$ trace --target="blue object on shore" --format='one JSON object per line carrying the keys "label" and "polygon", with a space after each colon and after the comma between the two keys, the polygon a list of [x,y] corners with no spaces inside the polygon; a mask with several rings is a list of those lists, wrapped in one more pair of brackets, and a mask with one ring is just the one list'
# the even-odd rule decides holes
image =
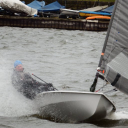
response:
{"label": "blue object on shore", "polygon": [[32,8],[39,10],[38,11],[45,6],[45,2],[43,1],[39,2],[41,1],[34,0],[34,1],[28,4],[27,5]]}
{"label": "blue object on shore", "polygon": [[43,12],[48,12],[59,11],[61,7],[62,8],[64,8],[66,7],[61,5],[57,2],[59,1],[56,1],[52,3],[45,6],[41,9]]}
{"label": "blue object on shore", "polygon": [[114,5],[111,6],[105,9],[101,10],[101,12],[110,13],[112,13],[114,8]]}
{"label": "blue object on shore", "polygon": [[100,12],[88,11],[78,11],[82,13],[92,14],[96,14],[108,16],[112,16],[111,15],[110,13]]}

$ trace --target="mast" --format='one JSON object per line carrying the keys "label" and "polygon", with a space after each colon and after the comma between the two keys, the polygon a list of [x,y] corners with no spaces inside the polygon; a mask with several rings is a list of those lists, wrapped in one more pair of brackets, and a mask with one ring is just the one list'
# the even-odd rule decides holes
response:
{"label": "mast", "polygon": [[[118,0],[116,0],[115,4],[114,5],[114,10],[113,10],[111,19],[109,25],[107,32],[107,33],[103,47],[100,59],[98,66],[99,69],[101,66],[104,55],[105,51],[107,45],[108,39],[110,32],[113,21],[115,13],[117,6]],[[97,72],[95,76],[95,78],[92,85],[91,84],[90,91],[93,92],[94,92],[96,87],[99,75],[99,72]]]}
{"label": "mast", "polygon": [[99,4],[99,0],[98,1],[98,6]]}

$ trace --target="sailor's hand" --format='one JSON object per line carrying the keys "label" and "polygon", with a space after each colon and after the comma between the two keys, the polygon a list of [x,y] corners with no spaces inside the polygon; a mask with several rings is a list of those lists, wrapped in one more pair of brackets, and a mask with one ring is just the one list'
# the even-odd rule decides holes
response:
{"label": "sailor's hand", "polygon": [[53,85],[52,83],[51,83],[46,84],[49,86],[49,89],[50,87],[52,92],[54,89],[54,91],[57,90]]}
{"label": "sailor's hand", "polygon": [[54,85],[51,83],[47,83],[48,86],[52,87]]}

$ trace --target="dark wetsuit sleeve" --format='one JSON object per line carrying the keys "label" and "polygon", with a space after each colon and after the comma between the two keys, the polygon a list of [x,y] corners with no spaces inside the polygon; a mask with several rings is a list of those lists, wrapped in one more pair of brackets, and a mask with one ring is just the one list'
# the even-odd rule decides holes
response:
{"label": "dark wetsuit sleeve", "polygon": [[27,73],[22,72],[18,72],[14,70],[12,77],[12,83],[15,88],[20,92],[27,97],[27,98],[32,99],[35,97],[36,93],[34,90],[36,89],[32,86],[35,85],[36,81]]}
{"label": "dark wetsuit sleeve", "polygon": [[15,72],[14,77],[13,75],[12,80],[13,78],[12,83],[16,85],[17,90],[23,93],[27,98],[32,99],[37,95],[35,94],[37,94],[44,91],[54,91],[55,89],[52,84],[47,84],[39,82],[32,78],[30,74],[29,73],[19,72]]}

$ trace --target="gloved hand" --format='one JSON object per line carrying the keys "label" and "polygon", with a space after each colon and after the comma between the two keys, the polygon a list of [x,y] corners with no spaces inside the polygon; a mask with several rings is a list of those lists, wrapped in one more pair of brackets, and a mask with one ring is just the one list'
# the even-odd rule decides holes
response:
{"label": "gloved hand", "polygon": [[54,91],[57,90],[53,85],[52,83],[48,83],[47,85],[50,91]]}
{"label": "gloved hand", "polygon": [[52,87],[53,87],[53,84],[51,83],[47,83],[47,86]]}

